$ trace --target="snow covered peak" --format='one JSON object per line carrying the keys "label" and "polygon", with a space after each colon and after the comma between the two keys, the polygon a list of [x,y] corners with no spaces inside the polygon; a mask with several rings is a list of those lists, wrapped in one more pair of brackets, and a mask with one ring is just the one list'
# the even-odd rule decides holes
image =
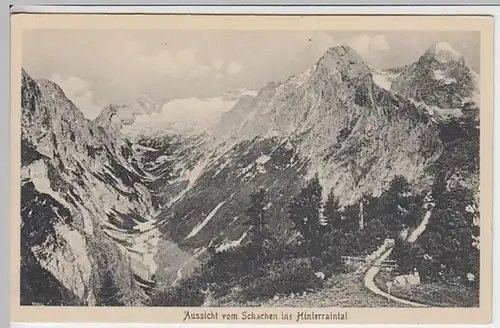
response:
{"label": "snow covered peak", "polygon": [[257,95],[257,91],[243,88],[236,88],[238,89],[233,89],[223,93],[222,97],[227,100],[239,100],[240,98],[245,96],[254,97]]}
{"label": "snow covered peak", "polygon": [[150,95],[145,93],[141,97],[136,100],[136,102],[131,105],[130,106],[135,115],[147,114],[151,114],[155,112],[159,112],[161,109],[161,107],[156,100],[153,99]]}
{"label": "snow covered peak", "polygon": [[457,62],[463,60],[463,56],[450,45],[445,42],[439,42],[430,47],[429,50],[426,52],[439,62],[443,63],[452,62]]}
{"label": "snow covered peak", "polygon": [[442,41],[441,42],[437,42],[433,47],[436,51],[444,51],[455,54],[456,55],[461,56],[449,43]]}
{"label": "snow covered peak", "polygon": [[144,93],[139,99],[141,99],[148,103],[154,103],[156,102],[153,97],[151,97],[148,93]]}
{"label": "snow covered peak", "polygon": [[240,99],[256,96],[257,92],[252,90],[242,89],[234,89],[226,92],[218,96],[206,98],[198,98],[194,97],[186,98],[178,98],[170,100],[162,106],[148,112],[133,111],[135,115],[133,123],[123,127],[122,132],[130,136],[133,136],[139,133],[145,133],[150,134],[155,132],[158,133],[170,132],[184,134],[195,134],[204,132],[206,129],[216,123],[221,116],[232,108]]}
{"label": "snow covered peak", "polygon": [[454,111],[458,111],[466,104],[471,102],[478,103],[479,88],[478,83],[477,74],[466,65],[464,57],[446,42],[438,42],[432,46],[414,63],[406,67],[400,75],[392,82],[392,90],[408,99],[420,104],[424,104],[430,108],[438,108],[439,110]]}

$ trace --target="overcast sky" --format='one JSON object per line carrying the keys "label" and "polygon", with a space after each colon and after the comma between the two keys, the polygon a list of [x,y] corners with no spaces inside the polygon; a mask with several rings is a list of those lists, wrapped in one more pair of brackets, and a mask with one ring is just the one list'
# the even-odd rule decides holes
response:
{"label": "overcast sky", "polygon": [[462,54],[470,67],[479,72],[479,34],[475,32],[370,32],[363,31],[349,32],[222,31],[70,30],[33,30],[24,32],[23,66],[33,78],[48,78],[59,84],[70,99],[74,101],[88,117],[96,116],[102,107],[110,103],[127,104],[146,93],[162,104],[171,99],[183,97],[205,97],[217,95],[234,88],[245,88],[257,90],[271,81],[283,80],[312,66],[329,47],[339,44],[346,44],[355,48],[367,63],[380,68],[395,67],[415,61],[429,46],[439,41],[446,41]]}

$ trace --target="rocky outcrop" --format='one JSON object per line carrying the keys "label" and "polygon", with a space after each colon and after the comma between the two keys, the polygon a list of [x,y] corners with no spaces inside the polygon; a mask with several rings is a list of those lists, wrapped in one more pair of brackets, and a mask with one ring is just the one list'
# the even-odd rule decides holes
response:
{"label": "rocky outcrop", "polygon": [[[154,212],[150,191],[142,184],[143,175],[133,155],[130,145],[118,135],[112,115],[102,115],[94,122],[88,121],[56,84],[46,80],[34,81],[23,69],[22,73],[21,210],[22,279],[23,283],[21,298],[22,304],[47,303],[43,298],[45,293],[56,295],[49,300],[63,305],[82,304],[106,304],[101,291],[106,275],[109,290],[113,284],[123,292],[112,297],[121,304],[139,304],[147,296],[135,277],[150,278],[131,262],[129,236],[134,226],[147,221]],[[52,283],[45,285],[39,279],[39,274],[43,274]]]}
{"label": "rocky outcrop", "polygon": [[427,111],[432,116],[436,116],[440,118],[446,118],[450,116],[460,116],[462,107],[475,105],[479,107],[479,75],[467,66],[462,55],[445,42],[438,42],[430,48],[414,63],[406,67],[395,79],[392,84],[392,90],[396,93],[414,102]]}

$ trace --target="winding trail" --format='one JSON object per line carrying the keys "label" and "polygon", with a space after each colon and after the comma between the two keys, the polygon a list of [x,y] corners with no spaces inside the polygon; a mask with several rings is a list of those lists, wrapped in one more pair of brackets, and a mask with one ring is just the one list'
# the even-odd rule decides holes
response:
{"label": "winding trail", "polygon": [[[390,295],[378,288],[374,282],[374,278],[380,269],[375,263],[373,266],[368,269],[364,279],[364,283],[367,288],[374,293],[396,302],[416,307],[427,307],[427,305],[422,304],[406,300]],[[388,249],[377,261],[382,261],[386,259],[392,252],[393,248]]]}
{"label": "winding trail", "polygon": [[[380,257],[367,271],[364,279],[364,283],[367,288],[374,293],[396,302],[403,304],[408,305],[415,307],[428,307],[427,305],[399,298],[391,295],[385,292],[378,288],[374,282],[374,279],[380,270],[378,263],[388,258],[393,250],[393,246],[380,256]],[[432,209],[426,210],[426,212],[421,222],[417,228],[413,232],[407,240],[412,243],[424,232],[427,225],[430,219],[432,213]]]}

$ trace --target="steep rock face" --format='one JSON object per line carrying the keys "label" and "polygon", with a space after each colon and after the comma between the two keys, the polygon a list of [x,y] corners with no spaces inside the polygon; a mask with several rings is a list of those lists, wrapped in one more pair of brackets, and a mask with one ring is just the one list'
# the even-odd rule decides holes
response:
{"label": "steep rock face", "polygon": [[[289,137],[299,140],[297,152],[317,166],[313,170],[319,172],[326,188],[336,185],[340,194],[346,190],[371,191],[382,188],[396,174],[404,174],[412,180],[418,176],[432,155],[421,156],[423,152],[439,150],[439,141],[436,135],[437,131],[426,113],[418,109],[410,102],[380,87],[374,82],[372,72],[355,51],[345,46],[338,46],[330,49],[313,68],[282,83],[269,84],[254,100],[236,106],[221,123],[212,130],[223,133],[213,133],[218,148],[225,145],[231,147],[239,142],[257,137]],[[354,193],[353,200],[359,195]]]}
{"label": "steep rock face", "polygon": [[[109,284],[120,286],[120,294],[112,296],[121,304],[139,304],[147,295],[137,281],[139,276],[148,277],[144,263],[134,264],[127,241],[133,238],[132,229],[139,224],[146,222],[154,211],[150,193],[141,182],[141,172],[134,165],[131,146],[120,139],[114,138],[114,133],[102,117],[95,122],[89,122],[64,94],[56,84],[46,80],[34,81],[23,69],[22,73],[21,190],[21,241],[22,259],[21,278],[24,282],[21,297],[22,304],[42,303],[46,304],[49,300],[43,298],[47,293],[55,295],[49,302],[65,305],[78,304],[102,304],[106,302],[104,293]],[[43,274],[50,283],[46,285],[41,282],[38,274]]]}
{"label": "steep rock face", "polygon": [[429,49],[414,63],[406,67],[394,80],[392,87],[395,93],[422,105],[432,114],[449,116],[450,115],[461,115],[460,110],[464,106],[472,104],[479,106],[479,75],[466,65],[463,56],[456,51],[448,44],[444,42],[438,42]]}
{"label": "steep rock face", "polygon": [[[417,188],[426,189],[434,178],[427,168],[441,155],[443,148],[439,135],[439,128],[426,111],[415,106],[412,102],[380,86],[374,79],[373,69],[367,66],[355,51],[346,46],[332,47],[311,69],[280,83],[270,83],[260,91],[256,97],[239,101],[231,111],[223,115],[218,125],[209,130],[201,147],[203,156],[198,162],[196,180],[190,182],[171,205],[160,213],[158,217],[166,237],[176,243],[195,258],[200,258],[210,245],[220,249],[246,243],[249,227],[241,224],[245,220],[243,209],[249,205],[249,194],[260,188],[267,189],[269,226],[276,231],[289,231],[288,206],[305,181],[315,173],[319,174],[325,193],[332,188],[342,204],[348,204],[358,200],[364,192],[379,194],[396,175],[404,175]],[[279,233],[280,238],[287,239],[290,235]]]}
{"label": "steep rock face", "polygon": [[136,142],[133,147],[140,161],[145,172],[154,177],[148,184],[149,188],[155,192],[157,203],[162,207],[166,208],[182,195],[191,184],[195,182],[203,165],[204,155],[205,135],[197,136],[185,136],[167,133],[163,134],[159,131],[153,136],[148,133],[138,136],[134,139]]}

